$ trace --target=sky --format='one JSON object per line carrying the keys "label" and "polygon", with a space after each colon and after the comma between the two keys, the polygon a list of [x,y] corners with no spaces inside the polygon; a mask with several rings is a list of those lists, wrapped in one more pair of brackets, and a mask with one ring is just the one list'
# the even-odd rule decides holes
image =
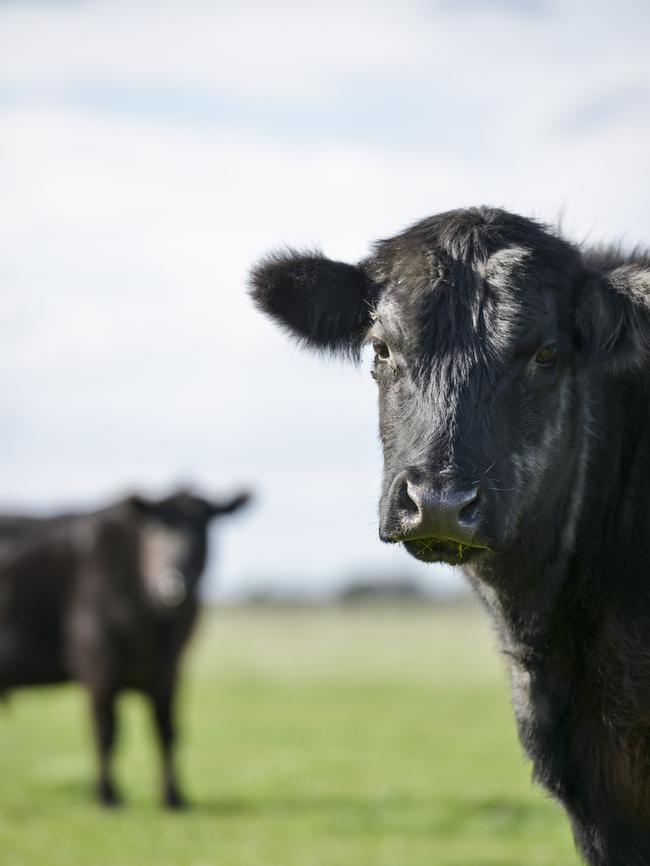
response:
{"label": "sky", "polygon": [[0,505],[5,509],[44,513],[63,507],[94,507],[135,488],[155,495],[184,482],[217,496],[244,487],[257,493],[256,505],[215,530],[207,593],[225,599],[255,588],[300,588],[308,594],[326,592],[353,576],[372,572],[413,576],[431,586],[456,586],[451,570],[416,564],[402,551],[378,542],[376,510],[381,468],[374,389],[366,358],[358,368],[302,353],[253,309],[246,293],[247,271],[264,252],[279,246],[318,247],[333,258],[355,261],[367,254],[370,244],[429,214],[468,205],[495,204],[557,225],[577,243],[615,242],[647,246],[650,230],[648,153],[650,148],[650,5],[643,0],[442,0],[274,2],[0,0]]}

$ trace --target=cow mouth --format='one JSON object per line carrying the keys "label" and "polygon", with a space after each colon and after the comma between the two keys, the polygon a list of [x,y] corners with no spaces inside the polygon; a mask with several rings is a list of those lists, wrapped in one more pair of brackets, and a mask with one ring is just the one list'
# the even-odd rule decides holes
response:
{"label": "cow mouth", "polygon": [[420,561],[429,563],[442,562],[453,565],[461,565],[466,564],[487,551],[487,547],[470,545],[450,539],[441,539],[430,537],[410,540],[402,542],[404,547],[412,556]]}

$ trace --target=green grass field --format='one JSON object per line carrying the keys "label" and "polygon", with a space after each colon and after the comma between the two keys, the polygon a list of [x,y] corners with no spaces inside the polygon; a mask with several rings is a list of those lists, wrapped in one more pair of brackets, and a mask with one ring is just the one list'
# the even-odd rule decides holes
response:
{"label": "green grass field", "polygon": [[188,654],[183,692],[180,767],[193,808],[181,814],[167,814],[158,807],[158,768],[148,712],[138,696],[126,696],[119,707],[123,730],[115,768],[126,806],[106,814],[89,797],[94,766],[84,697],[75,686],[14,693],[6,707],[0,706],[0,859],[1,866],[173,866],[461,866],[575,866],[578,862],[563,813],[530,783],[530,771],[517,743],[502,664],[482,614],[475,610],[418,607],[401,609],[227,610],[206,617]]}

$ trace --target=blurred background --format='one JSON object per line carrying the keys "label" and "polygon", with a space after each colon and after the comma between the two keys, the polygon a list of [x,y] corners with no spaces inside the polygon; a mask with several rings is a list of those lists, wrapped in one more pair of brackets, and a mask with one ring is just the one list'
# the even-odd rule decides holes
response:
{"label": "blurred background", "polygon": [[245,291],[247,269],[262,253],[281,244],[319,246],[331,257],[357,261],[371,243],[428,214],[485,202],[562,224],[571,239],[645,244],[650,233],[648,147],[650,124],[649,6],[640,0],[609,3],[590,0],[406,0],[402,2],[154,2],[109,0],[0,2],[0,389],[0,502],[24,511],[96,504],[133,486],[159,492],[178,481],[193,481],[208,490],[248,483],[259,491],[258,509],[224,536],[218,573],[205,582],[208,595],[236,596],[253,588],[275,587],[323,593],[351,574],[400,572],[429,583],[454,577],[416,567],[402,551],[381,547],[376,536],[376,504],[380,473],[373,386],[366,371],[304,355],[253,310]]}
{"label": "blurred background", "polygon": [[[456,595],[462,583],[450,569],[420,566],[377,540],[376,507],[381,467],[368,358],[357,368],[303,354],[252,308],[245,292],[247,269],[262,253],[279,245],[318,246],[330,257],[357,261],[370,244],[431,213],[474,204],[494,204],[556,224],[573,240],[646,245],[650,232],[648,149],[650,130],[650,5],[638,0],[402,0],[303,2],[1,0],[0,15],[0,499],[2,509],[41,514],[63,507],[88,508],[136,488],[156,495],[182,481],[216,493],[246,485],[257,492],[257,507],[222,531],[203,586],[207,599],[229,601],[271,596],[325,600],[366,579],[413,584],[431,597]],[[478,738],[477,754],[492,749],[495,788],[471,798],[481,770],[459,788],[458,801],[484,804],[459,821],[466,838],[481,840],[530,833],[538,840],[526,853],[456,851],[454,821],[430,824],[437,768],[409,792],[360,769],[351,784],[367,807],[356,814],[341,791],[325,788],[311,801],[325,837],[340,818],[343,836],[306,860],[302,848],[237,849],[229,863],[304,863],[366,861],[348,842],[359,832],[390,834],[391,813],[402,810],[407,831],[366,855],[372,863],[573,863],[567,830],[550,855],[544,847],[562,821],[540,795],[530,793],[512,730],[500,665],[485,662],[491,640],[474,613],[460,612],[459,629],[426,627],[402,611],[375,633],[336,613],[305,633],[291,618],[271,627],[278,651],[275,683],[300,718],[336,705],[326,691],[299,693],[295,678],[321,685],[347,668],[355,687],[338,695],[342,702],[367,684],[370,718],[382,713],[372,688],[386,675],[389,705],[401,705],[396,670],[413,672],[413,699],[429,720],[467,685],[463,706],[475,717],[477,694],[501,707],[494,731],[505,731],[503,752]],[[234,722],[238,698],[248,718],[265,708],[251,682],[269,683],[266,642],[255,643],[256,627],[236,613],[197,650],[197,683],[210,670]],[[243,765],[248,754],[242,743],[231,782],[252,788],[215,804],[222,821],[256,813],[251,790],[270,790],[291,768]],[[57,778],[61,795],[85,775],[63,739],[48,772],[32,781],[38,791]],[[408,716],[389,730],[447,753],[422,717]],[[194,770],[224,745],[212,744],[210,718],[194,724]],[[324,779],[364,739],[356,728],[346,748],[329,743]],[[518,767],[518,797],[499,789],[499,766]],[[283,821],[306,796],[299,785],[278,808]],[[314,637],[314,665],[296,673],[294,661]],[[277,737],[262,735],[268,757],[288,736],[278,721]],[[18,715],[16,732],[26,730],[33,697]],[[381,755],[398,747],[389,733],[376,744]],[[32,862],[16,841],[12,863]],[[286,759],[305,771],[305,751]],[[351,653],[327,656],[341,640]],[[457,660],[475,641],[476,656]],[[170,858],[182,850],[169,836]],[[433,854],[434,836],[448,842]],[[421,812],[407,807],[422,794]]]}

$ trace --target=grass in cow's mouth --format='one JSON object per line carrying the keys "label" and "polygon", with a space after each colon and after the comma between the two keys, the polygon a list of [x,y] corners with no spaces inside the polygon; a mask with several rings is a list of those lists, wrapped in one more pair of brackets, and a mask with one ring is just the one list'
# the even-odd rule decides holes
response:
{"label": "grass in cow's mouth", "polygon": [[419,542],[419,552],[425,554],[431,552],[435,549],[447,552],[453,552],[455,547],[458,559],[462,559],[464,549],[469,547],[469,545],[464,545],[459,542],[448,542],[441,539],[424,539]]}
{"label": "grass in cow's mouth", "polygon": [[485,547],[473,546],[449,539],[441,539],[430,537],[404,542],[404,546],[411,555],[424,562],[445,562],[449,564],[461,564],[468,561],[476,555],[485,550]]}

